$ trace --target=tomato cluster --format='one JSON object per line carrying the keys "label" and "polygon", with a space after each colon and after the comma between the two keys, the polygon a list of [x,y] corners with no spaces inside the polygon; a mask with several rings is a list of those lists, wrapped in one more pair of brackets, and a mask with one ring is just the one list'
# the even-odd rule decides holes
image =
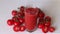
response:
{"label": "tomato cluster", "polygon": [[22,6],[21,6],[18,11],[16,10],[12,10],[12,17],[13,15],[12,19],[8,19],[7,22],[8,25],[11,26],[13,25],[14,26],[13,29],[15,32],[22,31],[24,31],[26,29],[25,26],[24,24],[23,26],[24,20],[24,8],[26,7]]}
{"label": "tomato cluster", "polygon": [[53,32],[55,31],[55,28],[53,27],[51,27],[51,23],[52,25],[51,21],[51,17],[49,16],[44,17],[45,15],[42,11],[39,15],[39,19],[38,28],[43,30],[42,31],[42,32],[47,33],[48,31]]}

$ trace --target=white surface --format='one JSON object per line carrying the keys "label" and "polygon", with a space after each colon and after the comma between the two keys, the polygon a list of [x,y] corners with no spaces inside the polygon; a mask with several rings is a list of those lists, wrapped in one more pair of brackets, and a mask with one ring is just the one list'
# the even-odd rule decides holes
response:
{"label": "white surface", "polygon": [[8,19],[12,17],[11,14],[11,10],[16,9],[18,9],[16,8],[22,5],[26,6],[29,5],[36,7],[38,7],[42,9],[42,11],[44,11],[46,15],[48,15],[52,17],[53,21],[52,20],[53,25],[52,26],[56,27],[56,28],[55,32],[52,33],[48,32],[47,34],[51,33],[49,34],[55,34],[60,33],[60,0],[0,0],[0,34],[45,34],[39,29],[38,28],[35,32],[31,33],[27,32],[28,31],[21,32],[17,32],[17,33],[13,31],[12,27],[8,26],[6,22],[7,20]]}

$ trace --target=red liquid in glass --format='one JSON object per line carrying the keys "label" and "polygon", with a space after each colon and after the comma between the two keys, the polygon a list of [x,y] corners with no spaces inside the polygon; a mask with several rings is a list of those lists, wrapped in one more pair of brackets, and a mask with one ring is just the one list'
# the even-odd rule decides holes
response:
{"label": "red liquid in glass", "polygon": [[35,30],[37,23],[37,22],[38,10],[35,8],[27,8],[25,11],[25,25],[27,30],[31,32]]}

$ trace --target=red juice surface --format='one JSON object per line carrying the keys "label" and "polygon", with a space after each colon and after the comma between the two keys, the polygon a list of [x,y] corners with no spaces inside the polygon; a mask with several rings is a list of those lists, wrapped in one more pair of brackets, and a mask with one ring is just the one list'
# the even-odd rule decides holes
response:
{"label": "red juice surface", "polygon": [[25,25],[27,30],[30,31],[34,31],[35,27],[36,29],[37,22],[38,10],[35,8],[27,8],[25,11]]}

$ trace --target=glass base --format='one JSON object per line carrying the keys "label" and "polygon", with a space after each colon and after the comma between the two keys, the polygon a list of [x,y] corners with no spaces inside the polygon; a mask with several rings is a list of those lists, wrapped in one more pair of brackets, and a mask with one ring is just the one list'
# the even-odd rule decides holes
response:
{"label": "glass base", "polygon": [[31,30],[27,30],[26,28],[26,30],[30,33],[34,32],[37,28],[37,27],[36,25],[35,29]]}

